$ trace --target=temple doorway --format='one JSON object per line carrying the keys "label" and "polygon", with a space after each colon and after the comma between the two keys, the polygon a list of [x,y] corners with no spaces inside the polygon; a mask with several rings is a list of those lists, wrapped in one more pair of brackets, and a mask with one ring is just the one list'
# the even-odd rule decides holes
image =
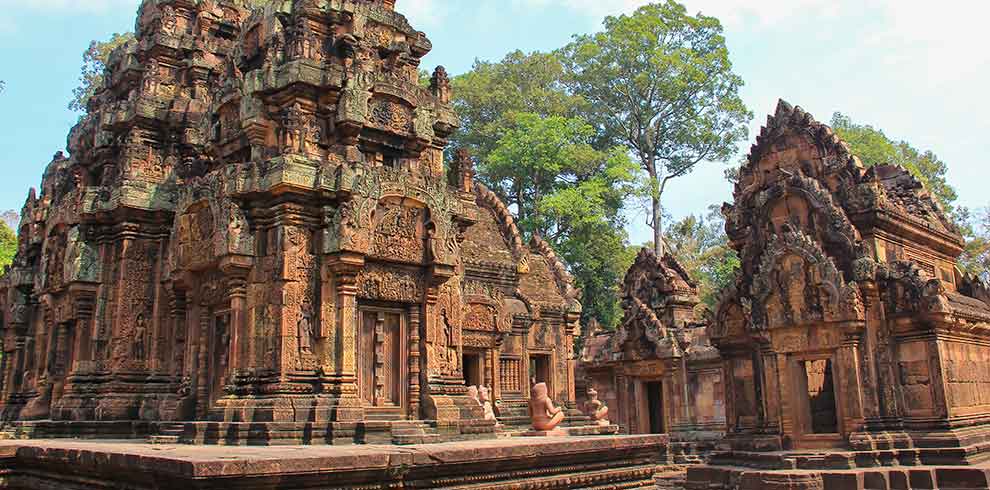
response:
{"label": "temple doorway", "polygon": [[530,385],[532,386],[538,383],[546,383],[550,393],[554,393],[551,381],[551,367],[550,356],[546,354],[530,354],[530,362],[529,371]]}
{"label": "temple doorway", "polygon": [[481,386],[483,383],[483,357],[481,353],[477,352],[469,352],[465,351],[462,358],[463,362],[463,370],[465,385],[470,386]]}
{"label": "temple doorway", "polygon": [[838,433],[838,421],[831,360],[822,359],[802,361],[799,365],[800,377],[799,381],[803,384],[801,392],[804,396],[806,421],[805,432],[813,434],[833,434]]}
{"label": "temple doorway", "polygon": [[[216,313],[213,317],[213,325],[212,334],[209,340],[212,345],[210,358],[208,367],[209,371],[209,405],[212,406],[223,394],[223,386],[226,377],[229,361],[230,339],[230,315],[228,311]],[[144,332],[143,318],[139,318],[138,334],[144,337],[140,341],[142,357],[147,358],[145,343],[148,343],[144,340],[148,335]]]}
{"label": "temple doorway", "polygon": [[663,405],[662,382],[659,381],[645,382],[645,389],[647,397],[647,406],[649,417],[649,433],[654,434],[660,434],[665,433],[664,419],[663,414]]}
{"label": "temple doorway", "polygon": [[406,321],[404,310],[396,308],[362,307],[360,310],[361,326],[358,338],[359,345],[358,376],[359,391],[364,402],[371,407],[392,408],[403,407],[405,390],[407,369],[403,361],[404,357]]}

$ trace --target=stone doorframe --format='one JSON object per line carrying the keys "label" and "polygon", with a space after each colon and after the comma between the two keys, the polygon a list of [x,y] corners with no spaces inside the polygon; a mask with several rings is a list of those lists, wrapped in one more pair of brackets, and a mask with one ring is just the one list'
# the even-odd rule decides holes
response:
{"label": "stone doorframe", "polygon": [[[843,446],[848,432],[843,423],[845,413],[837,387],[842,385],[844,374],[841,369],[837,369],[835,351],[827,352],[803,353],[781,356],[784,364],[780,372],[785,373],[781,378],[782,384],[780,391],[782,395],[781,416],[785,437],[791,437],[793,448],[831,448]],[[836,423],[836,433],[814,433],[812,427],[810,400],[806,377],[802,364],[809,361],[828,361],[831,367],[832,383],[832,392]]]}

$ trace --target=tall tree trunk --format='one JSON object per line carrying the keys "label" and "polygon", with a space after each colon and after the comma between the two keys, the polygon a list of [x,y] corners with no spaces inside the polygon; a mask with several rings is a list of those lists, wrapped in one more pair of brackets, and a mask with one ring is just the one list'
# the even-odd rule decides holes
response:
{"label": "tall tree trunk", "polygon": [[662,228],[662,210],[659,196],[655,195],[651,197],[652,201],[652,213],[653,217],[652,221],[652,225],[654,237],[654,250],[657,256],[662,258],[664,254],[664,244]]}

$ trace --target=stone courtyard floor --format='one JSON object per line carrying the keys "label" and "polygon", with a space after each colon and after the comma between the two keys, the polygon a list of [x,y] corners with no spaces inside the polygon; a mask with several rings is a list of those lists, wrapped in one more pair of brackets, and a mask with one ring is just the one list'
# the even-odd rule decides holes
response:
{"label": "stone courtyard floor", "polygon": [[0,441],[0,488],[25,489],[29,488],[76,489],[105,488],[151,489],[234,488],[272,489],[309,488],[450,488],[468,485],[472,488],[589,488],[604,485],[619,488],[649,488],[667,442],[664,436],[594,436],[576,437],[508,438],[408,446],[376,445],[320,446],[208,446],[148,444],[136,441],[94,441],[66,439]]}

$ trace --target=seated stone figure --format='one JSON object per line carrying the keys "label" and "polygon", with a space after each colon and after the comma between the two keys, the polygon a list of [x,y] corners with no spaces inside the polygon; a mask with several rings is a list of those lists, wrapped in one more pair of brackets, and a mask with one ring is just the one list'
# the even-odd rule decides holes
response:
{"label": "seated stone figure", "polygon": [[478,389],[480,394],[479,399],[483,407],[485,420],[491,420],[495,421],[497,420],[492,402],[490,396],[490,391],[488,387],[482,386]]}
{"label": "seated stone figure", "polygon": [[529,401],[529,416],[530,414],[533,429],[540,431],[550,431],[555,429],[563,420],[565,416],[563,412],[559,407],[555,407],[548,395],[548,386],[544,383],[536,383],[531,390],[531,397]]}
{"label": "seated stone figure", "polygon": [[610,425],[610,421],[606,417],[609,410],[606,404],[598,399],[598,392],[592,387],[588,392],[589,399],[585,404],[585,412],[597,425],[604,426]]}
{"label": "seated stone figure", "polygon": [[479,399],[479,391],[477,386],[472,385],[467,387],[467,397],[480,405],[481,405],[481,401]]}

